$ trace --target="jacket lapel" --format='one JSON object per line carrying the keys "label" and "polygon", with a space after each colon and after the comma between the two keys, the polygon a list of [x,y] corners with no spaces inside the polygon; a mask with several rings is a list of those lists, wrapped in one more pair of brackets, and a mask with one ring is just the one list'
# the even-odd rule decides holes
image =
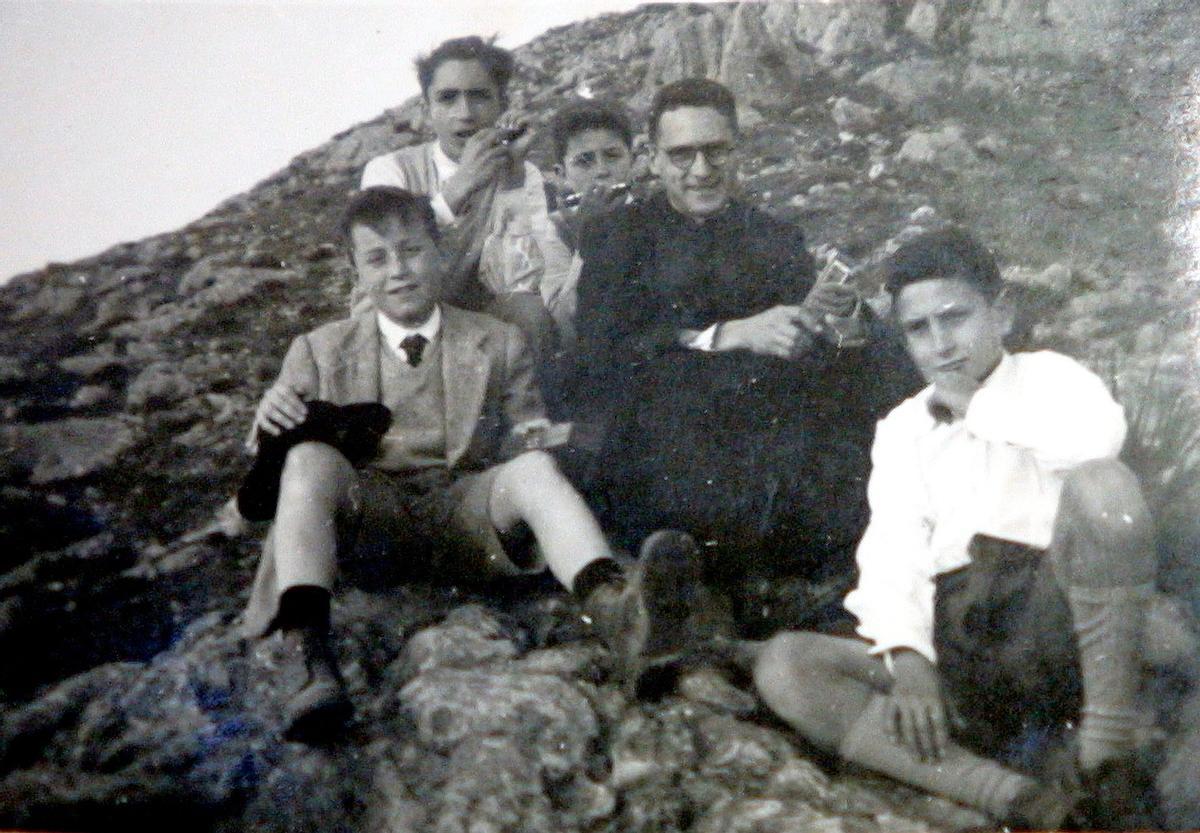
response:
{"label": "jacket lapel", "polygon": [[379,380],[380,337],[374,309],[354,318],[354,326],[350,328],[337,358],[339,371],[335,376],[338,386],[333,400],[344,403],[365,402],[378,402],[380,397]]}
{"label": "jacket lapel", "polygon": [[446,445],[448,465],[453,468],[467,451],[477,428],[486,394],[490,365],[490,359],[482,345],[484,334],[471,328],[468,321],[453,307],[442,305],[442,363],[446,410]]}

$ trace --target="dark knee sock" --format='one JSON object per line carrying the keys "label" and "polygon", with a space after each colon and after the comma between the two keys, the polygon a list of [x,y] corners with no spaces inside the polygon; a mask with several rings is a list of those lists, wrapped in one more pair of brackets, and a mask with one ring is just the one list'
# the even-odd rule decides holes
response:
{"label": "dark knee sock", "polygon": [[572,583],[572,591],[576,598],[581,601],[586,600],[593,590],[604,584],[619,583],[624,580],[624,571],[618,562],[611,558],[598,558],[585,565],[576,575]]}
{"label": "dark knee sock", "polygon": [[331,595],[329,590],[315,585],[301,585],[287,589],[281,596],[277,623],[280,630],[298,630],[322,635],[329,634],[331,614],[330,616]]}

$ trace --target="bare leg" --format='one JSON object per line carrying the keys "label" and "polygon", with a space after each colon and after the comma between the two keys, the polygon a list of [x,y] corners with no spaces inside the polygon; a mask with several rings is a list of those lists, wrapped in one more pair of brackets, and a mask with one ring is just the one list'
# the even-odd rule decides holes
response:
{"label": "bare leg", "polygon": [[325,735],[343,724],[350,716],[351,708],[329,639],[329,602],[336,572],[338,519],[349,506],[350,489],[354,481],[353,469],[342,454],[327,444],[311,442],[299,444],[290,449],[283,468],[274,529],[274,556],[280,597],[279,620],[283,630],[298,633],[308,675],[307,683],[284,704],[283,715],[285,734],[292,739],[304,740]]}
{"label": "bare leg", "polygon": [[868,654],[866,645],[858,641],[805,632],[790,632],[777,635],[762,646],[754,670],[755,684],[760,694],[773,711],[815,745],[828,752],[836,752],[850,728],[857,722],[873,695],[886,693],[891,687],[891,678],[881,660]]}
{"label": "bare leg", "polygon": [[809,633],[785,633],[774,638],[763,647],[755,671],[755,682],[762,697],[775,712],[818,747],[837,754],[844,759],[928,791],[987,812],[1000,819],[1014,819],[1040,827],[1055,827],[1067,813],[1067,804],[1056,795],[1046,796],[1034,781],[951,743],[940,762],[925,763],[909,750],[891,741],[886,730],[887,694],[892,679],[881,661],[867,653],[867,646],[857,641]]}
{"label": "bare leg", "polygon": [[512,529],[520,521],[531,527],[551,571],[564,586],[571,590],[576,576],[583,567],[598,559],[611,557],[611,552],[597,521],[581,497],[561,473],[552,458],[544,452],[535,451],[524,453],[501,466],[494,483],[489,503],[489,516],[496,529],[502,532]]}
{"label": "bare leg", "polygon": [[294,586],[311,585],[331,590],[336,572],[337,520],[349,505],[350,488],[354,481],[353,469],[344,456],[331,446],[322,443],[306,442],[294,446],[288,453],[282,475],[273,534],[278,584],[281,591]]}

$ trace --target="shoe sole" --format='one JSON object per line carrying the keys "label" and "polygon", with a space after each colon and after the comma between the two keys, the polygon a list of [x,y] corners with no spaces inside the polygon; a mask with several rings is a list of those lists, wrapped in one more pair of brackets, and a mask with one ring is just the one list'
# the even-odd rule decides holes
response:
{"label": "shoe sole", "polygon": [[648,537],[641,548],[639,559],[642,576],[642,597],[650,627],[643,653],[643,666],[634,676],[633,687],[640,697],[651,697],[670,689],[691,646],[687,626],[692,607],[703,581],[704,567],[697,544],[689,534],[672,530],[660,530]]}

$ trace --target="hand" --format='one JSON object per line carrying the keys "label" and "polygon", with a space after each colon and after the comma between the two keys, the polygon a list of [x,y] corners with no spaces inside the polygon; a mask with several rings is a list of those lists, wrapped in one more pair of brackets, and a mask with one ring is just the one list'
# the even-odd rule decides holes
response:
{"label": "hand", "polygon": [[274,436],[298,426],[307,418],[307,407],[297,391],[288,385],[275,385],[266,391],[256,410],[252,439],[246,444],[250,451],[257,452],[257,433],[261,431]]}
{"label": "hand", "polygon": [[747,318],[723,322],[718,330],[714,350],[746,349],[753,353],[784,358],[796,358],[811,348],[815,340],[814,334],[806,324],[806,314],[802,307],[779,305]]}
{"label": "hand", "polygon": [[942,700],[939,683],[935,666],[921,654],[910,650],[900,650],[893,654],[895,680],[890,692],[886,720],[886,730],[893,742],[906,747],[923,763],[933,763],[942,759],[949,740],[947,713]]}
{"label": "hand", "polygon": [[829,315],[837,317],[848,317],[853,313],[859,301],[858,293],[853,287],[843,284],[825,282],[815,284],[808,294],[803,303],[804,307],[822,316]]}
{"label": "hand", "polygon": [[980,381],[959,371],[934,372],[930,380],[934,386],[930,401],[933,405],[941,405],[948,409],[955,418],[962,419],[965,415],[970,402],[980,385]]}
{"label": "hand", "polygon": [[[596,184],[579,195],[568,187],[560,189],[558,202],[559,208],[558,214],[566,228],[571,242],[577,249],[585,222],[591,218],[623,204],[628,194],[628,188],[616,188],[607,184]],[[570,197],[579,197],[575,205],[567,205]]]}
{"label": "hand", "polygon": [[501,142],[501,131],[495,127],[479,130],[465,141],[458,170],[442,183],[441,193],[450,209],[456,214],[462,210],[470,196],[490,182],[498,179],[507,169],[511,161],[510,148]]}
{"label": "hand", "polygon": [[517,137],[503,144],[512,160],[519,163],[524,161],[536,137],[536,133],[531,120],[528,115],[514,111],[507,111],[498,118],[495,126],[502,136],[510,132],[520,132]]}

